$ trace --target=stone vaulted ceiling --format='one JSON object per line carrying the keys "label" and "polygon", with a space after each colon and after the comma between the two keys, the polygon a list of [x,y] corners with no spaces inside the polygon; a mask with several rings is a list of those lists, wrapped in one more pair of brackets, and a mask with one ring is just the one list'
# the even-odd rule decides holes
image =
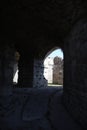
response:
{"label": "stone vaulted ceiling", "polygon": [[[45,46],[47,46],[48,43],[50,43],[50,48],[55,42],[55,45],[59,43],[63,43],[65,37],[66,37],[76,21],[77,21],[81,18],[86,16],[83,15],[86,15],[86,2],[81,0],[45,0],[18,0],[16,3],[16,0],[9,0],[9,2],[3,2],[1,6],[1,8],[2,14],[1,12],[2,18],[2,40],[11,41],[9,42],[14,42],[19,46],[23,44],[27,49],[27,46],[31,46],[30,45],[36,48],[39,49]],[[38,44],[38,48],[37,48],[37,44]]]}

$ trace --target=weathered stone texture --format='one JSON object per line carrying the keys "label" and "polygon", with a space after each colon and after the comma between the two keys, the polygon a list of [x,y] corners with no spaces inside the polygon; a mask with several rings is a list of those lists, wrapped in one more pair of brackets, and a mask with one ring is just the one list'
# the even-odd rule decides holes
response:
{"label": "weathered stone texture", "polygon": [[54,129],[64,130],[64,128],[72,130],[83,130],[76,124],[75,124],[73,120],[69,116],[61,103],[62,89],[60,88],[41,89],[17,88],[16,87],[13,91],[13,93],[7,96],[0,96],[0,130],[56,130]]}
{"label": "weathered stone texture", "polygon": [[[1,94],[3,90],[4,93],[4,90],[7,91],[7,94],[10,87],[11,89],[11,87],[13,83],[13,72],[14,58],[14,51],[15,53],[14,46],[13,45],[7,46],[9,45],[2,45],[0,55],[0,87],[2,91],[1,90]],[[8,85],[9,87],[7,87]]]}
{"label": "weathered stone texture", "polygon": [[34,88],[38,88],[47,87],[47,81],[44,76],[44,69],[43,60],[35,59],[34,62],[34,72],[33,73],[34,77],[33,82],[33,86]]}
{"label": "weathered stone texture", "polygon": [[65,46],[64,52],[65,56],[65,60],[64,73],[65,71],[64,78],[64,101],[68,110],[75,119],[76,120],[81,123],[81,125],[85,128],[87,128],[87,101],[86,103],[87,97],[87,21],[85,20],[83,20],[76,24],[76,25],[71,32],[70,37],[69,37],[67,42]]}
{"label": "weathered stone texture", "polygon": [[[1,4],[0,14],[1,18],[1,25],[2,29],[0,43],[1,47],[0,48],[0,92],[1,95],[1,90],[5,88],[7,93],[8,87],[12,85],[13,77],[14,54],[14,47],[10,46],[15,43],[18,50],[20,50],[20,55],[21,55],[18,66],[19,68],[19,76],[18,83],[19,87],[46,87],[46,81],[43,75],[43,65],[42,61],[36,60],[34,64],[34,58],[40,56],[41,58],[45,56],[50,49],[55,46],[61,46],[64,50],[64,96],[63,100],[65,105],[67,109],[75,120],[79,122],[83,127],[87,129],[87,2],[86,0],[82,1],[82,0],[46,0],[48,1],[42,0],[19,0],[16,2],[15,0],[11,1],[7,1],[5,6],[5,2],[3,0],[3,4]],[[3,119],[3,114],[9,115],[9,110],[15,109],[13,105],[18,106],[19,101],[16,105],[14,99],[11,107],[10,98],[3,96],[3,100],[0,96],[1,103],[0,101],[0,106],[2,103],[2,109],[0,108],[2,114],[1,118]],[[7,120],[9,121],[3,124],[8,126],[8,122],[14,121],[14,115],[18,113],[20,110],[15,108],[18,111]],[[12,129],[17,130],[16,127]],[[64,41],[67,36],[66,42]],[[3,120],[2,122],[1,120],[0,125],[2,124]],[[80,22],[76,24],[80,19]],[[34,75],[34,80],[32,79]],[[20,100],[22,103],[22,98]],[[85,20],[81,20],[85,18]],[[23,123],[19,123],[18,125]],[[8,113],[5,112],[8,111]],[[41,39],[39,40],[36,39]]]}
{"label": "weathered stone texture", "polygon": [[[2,53],[0,49],[0,79],[3,79],[2,78],[2,67],[1,69],[2,63],[2,59],[1,61],[2,58],[1,57]],[[1,80],[0,81],[0,86],[1,84]]]}
{"label": "weathered stone texture", "polygon": [[62,84],[63,86],[63,60],[61,58],[57,57],[55,57],[54,60],[53,74],[53,83],[56,84]]}
{"label": "weathered stone texture", "polygon": [[26,51],[25,53],[20,53],[20,58],[18,64],[18,70],[19,68],[18,77],[18,87],[26,87],[24,88],[29,87],[31,88],[33,85],[33,58],[30,54],[29,57],[27,53],[26,55]]}

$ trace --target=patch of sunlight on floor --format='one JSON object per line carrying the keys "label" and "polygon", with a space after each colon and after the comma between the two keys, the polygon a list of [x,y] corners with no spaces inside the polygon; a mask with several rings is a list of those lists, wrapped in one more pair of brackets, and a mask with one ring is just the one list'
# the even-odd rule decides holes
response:
{"label": "patch of sunlight on floor", "polygon": [[63,86],[64,85],[52,84],[48,84],[48,86],[57,86],[55,87],[59,86]]}

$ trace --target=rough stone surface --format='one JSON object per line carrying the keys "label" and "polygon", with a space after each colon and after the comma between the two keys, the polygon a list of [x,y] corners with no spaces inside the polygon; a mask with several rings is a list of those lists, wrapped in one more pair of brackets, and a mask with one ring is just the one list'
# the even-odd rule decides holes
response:
{"label": "rough stone surface", "polygon": [[28,86],[33,87],[33,59],[32,54],[28,56],[29,55],[25,52],[24,54],[23,50],[21,53],[20,51],[20,58],[18,64],[18,70],[19,68],[18,77],[18,86],[22,87],[26,86],[24,87],[30,87]]}
{"label": "rough stone surface", "polygon": [[87,57],[87,21],[85,20],[81,20],[80,22],[76,24],[76,25],[71,32],[70,36],[65,47],[65,64],[64,68],[65,72],[64,86],[65,84],[64,93],[64,101],[68,110],[69,110],[71,114],[77,121],[81,123],[81,125],[85,128],[87,128],[87,101],[86,103],[87,97],[87,59],[86,61]]}
{"label": "rough stone surface", "polygon": [[14,49],[14,45],[6,46],[8,45],[2,45],[0,51],[0,89],[1,87],[0,93],[3,93],[1,94],[5,93],[9,93],[9,91],[7,90],[11,89],[11,87],[13,83],[13,72],[14,58],[14,54],[15,50]]}
{"label": "rough stone surface", "polygon": [[82,130],[80,126],[76,123],[74,121],[68,114],[63,105],[62,104],[62,87],[58,88],[54,88],[56,87],[52,88],[34,89],[30,89],[24,88],[26,89],[21,88],[17,89],[19,88],[14,89],[12,94],[10,95],[0,96],[0,129],[3,130],[55,130],[57,129],[62,130],[66,129],[77,130]]}
{"label": "rough stone surface", "polygon": [[34,74],[33,83],[33,87],[36,88],[47,87],[47,81],[44,76],[44,69],[43,60],[39,60],[38,58],[38,60],[34,60],[34,67],[33,76]]}
{"label": "rough stone surface", "polygon": [[54,60],[53,73],[53,82],[54,84],[58,84],[63,85],[63,59],[59,58],[60,57],[55,57]]}
{"label": "rough stone surface", "polygon": [[[48,129],[50,128],[42,128],[41,126],[38,128],[38,122],[35,126],[35,121],[29,122],[24,122],[21,117],[17,124],[16,120],[20,118],[15,117],[20,115],[19,114],[22,109],[21,105],[19,106],[20,102],[25,102],[25,100],[22,101],[22,97],[20,100],[14,100],[13,96],[12,94],[10,98],[4,95],[1,91],[3,87],[7,93],[9,92],[8,88],[11,86],[13,78],[12,79],[13,71],[13,56],[14,52],[11,45],[15,44],[16,49],[21,53],[21,59],[19,62],[19,87],[33,87],[33,70],[34,66],[33,62],[35,58],[39,59],[41,56],[42,60],[43,60],[48,51],[57,46],[61,47],[64,51],[64,95],[64,99],[63,97],[64,104],[74,120],[81,124],[84,129],[87,129],[87,1],[85,0],[46,0],[20,0],[16,1],[14,0],[4,1],[0,4],[1,8],[0,9],[1,26],[0,49],[0,61],[1,65],[0,72],[0,92],[3,96],[0,99],[0,106],[1,114],[0,125],[4,124],[3,128],[0,129],[8,130],[12,129],[16,130],[25,129],[23,130],[36,128],[34,127],[37,126],[36,129]],[[40,85],[39,84],[39,76],[36,85],[43,86],[43,83],[40,82]],[[11,116],[9,111],[13,109],[14,111]],[[17,115],[16,110],[19,111],[18,115]],[[8,115],[8,117],[4,118],[5,115]],[[41,71],[41,79],[42,77],[42,69]],[[68,126],[69,122],[66,126],[66,130]],[[30,125],[28,128],[26,124]],[[37,75],[38,66],[36,71]],[[15,108],[16,104],[18,106]],[[23,95],[21,94],[20,98]],[[18,107],[21,107],[19,110]],[[54,124],[56,125],[54,120]],[[40,70],[39,73],[40,76]]]}

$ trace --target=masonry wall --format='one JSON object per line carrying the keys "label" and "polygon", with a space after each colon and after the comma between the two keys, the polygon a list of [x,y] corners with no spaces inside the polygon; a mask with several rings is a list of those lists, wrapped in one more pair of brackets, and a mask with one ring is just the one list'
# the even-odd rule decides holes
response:
{"label": "masonry wall", "polygon": [[13,83],[13,73],[14,59],[14,54],[15,50],[13,45],[5,45],[5,44],[1,46],[0,55],[0,87],[1,89],[0,94],[7,93],[11,92],[9,91],[12,87]]}
{"label": "masonry wall", "polygon": [[33,77],[34,75],[33,80],[33,86],[34,88],[38,88],[47,87],[47,81],[44,76],[44,69],[43,60],[37,59],[35,59],[34,62],[34,66]]}
{"label": "masonry wall", "polygon": [[83,20],[76,24],[76,25],[73,29],[69,36],[65,45],[64,52],[65,59],[64,66],[64,103],[67,109],[75,120],[82,125],[82,127],[87,129],[87,21],[85,20]]}
{"label": "masonry wall", "polygon": [[[2,53],[0,49],[0,80],[2,76],[2,70],[1,72],[2,68],[1,69],[2,64],[1,61],[2,63],[1,56],[2,58]],[[0,86],[1,84],[1,79],[0,81]]]}
{"label": "masonry wall", "polygon": [[55,57],[54,60],[53,75],[53,82],[54,84],[58,84],[63,85],[63,60],[61,58]]}

